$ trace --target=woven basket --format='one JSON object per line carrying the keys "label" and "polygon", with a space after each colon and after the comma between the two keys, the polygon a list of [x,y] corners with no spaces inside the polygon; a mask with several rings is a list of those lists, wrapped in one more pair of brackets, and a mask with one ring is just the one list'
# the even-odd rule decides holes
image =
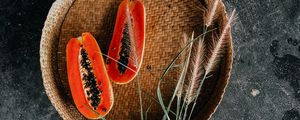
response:
{"label": "woven basket", "polygon": [[[68,84],[65,55],[66,44],[70,38],[80,36],[82,32],[91,32],[97,39],[102,52],[106,53],[112,36],[116,14],[120,0],[58,0],[53,3],[44,26],[40,46],[40,61],[45,90],[50,100],[62,118],[70,120],[85,119],[77,110],[70,95],[70,90]],[[186,32],[189,36],[194,30],[196,35],[200,34],[203,27],[203,12],[196,6],[205,5],[213,0],[204,0],[200,2],[188,0],[143,0],[146,10],[146,40],[144,58],[139,76],[141,83],[143,106],[145,112],[147,108],[147,119],[161,119],[162,113],[160,105],[155,102],[158,79],[164,70],[178,52],[180,48],[181,36]],[[229,77],[232,64],[232,50],[231,35],[229,32],[229,46],[224,50],[226,54],[222,58],[217,74],[210,78],[204,83],[203,94],[198,102],[194,119],[209,119],[216,109],[224,93],[225,88],[228,82]],[[114,120],[140,119],[140,110],[136,79],[128,84],[122,85],[113,84],[113,88],[115,99],[114,105],[111,111],[106,118]],[[173,92],[176,82],[176,68],[174,68],[163,83],[161,87],[164,99],[168,101]],[[220,3],[215,23],[221,25],[218,29],[222,28],[223,23],[227,21],[226,14],[223,3]],[[208,39],[204,42],[213,42]]]}

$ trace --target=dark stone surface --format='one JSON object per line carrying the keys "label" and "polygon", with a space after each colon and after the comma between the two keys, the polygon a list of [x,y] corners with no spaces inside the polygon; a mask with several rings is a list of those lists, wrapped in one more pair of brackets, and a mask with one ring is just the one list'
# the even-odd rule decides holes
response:
{"label": "dark stone surface", "polygon": [[0,67],[1,65],[0,74],[1,79],[0,88],[0,120],[23,120],[52,119],[60,119],[57,113],[47,97],[43,86],[39,62],[39,47],[41,31],[49,9],[53,1],[45,0],[0,0],[0,57]]}
{"label": "dark stone surface", "polygon": [[300,104],[300,53],[299,48],[300,44],[300,0],[294,0],[225,0],[226,7],[230,10],[236,8],[238,14],[238,18],[233,28],[234,56],[234,64],[231,79],[222,102],[212,118],[214,120],[285,120],[300,120],[299,116]]}
{"label": "dark stone surface", "polygon": [[[300,0],[224,0],[226,6],[230,12],[236,7],[238,18],[233,28],[234,54],[234,68],[232,72],[232,76],[223,100],[218,109],[211,119],[216,120],[299,120],[300,102]],[[53,0],[0,0],[0,66],[1,87],[0,110],[0,120],[13,119],[29,120],[42,119],[61,119],[45,94],[42,82],[39,60],[39,47],[41,31],[44,22]]]}

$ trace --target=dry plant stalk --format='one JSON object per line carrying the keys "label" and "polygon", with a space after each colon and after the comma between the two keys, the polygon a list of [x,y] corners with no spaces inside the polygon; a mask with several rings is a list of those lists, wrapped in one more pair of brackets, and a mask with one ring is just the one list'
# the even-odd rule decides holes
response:
{"label": "dry plant stalk", "polygon": [[200,80],[203,73],[203,67],[202,65],[204,61],[203,62],[204,56],[204,47],[205,47],[203,43],[203,39],[201,37],[198,41],[197,48],[196,46],[193,50],[194,55],[191,57],[194,59],[190,59],[193,61],[190,61],[190,67],[189,71],[191,74],[191,76],[189,76],[189,88],[186,93],[187,95],[187,102],[188,104],[192,102],[194,99],[195,94],[196,96],[196,92],[200,84],[199,85],[200,81],[198,80]]}
{"label": "dry plant stalk", "polygon": [[[183,99],[183,103],[181,105],[181,101],[177,101],[180,106],[180,112],[176,112],[176,119],[190,119],[198,98],[200,94],[202,86],[207,76],[215,70],[222,56],[224,48],[226,47],[229,41],[226,38],[229,33],[230,28],[235,18],[235,9],[233,11],[224,27],[223,28],[221,34],[217,37],[213,36],[212,38],[218,38],[216,43],[214,43],[208,46],[204,43],[205,37],[205,33],[202,37],[198,36],[190,41],[197,41],[192,50],[193,51],[193,55],[184,54],[185,60],[182,64],[183,65],[177,85],[175,89],[176,96],[181,99],[184,93],[186,98]],[[212,25],[218,4],[219,4],[219,0],[214,0],[214,3],[207,6],[211,6],[211,9],[207,9],[207,14],[204,15],[205,23],[204,22],[205,28],[205,32],[207,32],[209,27]],[[207,58],[206,51],[206,47],[211,49],[207,52],[212,54]],[[187,88],[184,88],[184,80],[187,80],[188,82]],[[192,109],[188,112],[189,105],[193,102]],[[183,42],[187,44],[192,44],[193,42],[189,43],[187,42]],[[184,37],[184,41],[186,41],[186,37]],[[185,64],[186,61],[189,64]],[[171,102],[172,102],[174,98],[172,98]],[[170,106],[168,106],[169,111]],[[186,91],[185,93],[182,91]],[[204,62],[207,61],[207,63]],[[186,114],[189,113],[189,117],[188,114]]]}
{"label": "dry plant stalk", "polygon": [[211,26],[212,23],[215,17],[216,11],[219,4],[219,0],[214,0],[214,2],[207,2],[209,3],[208,6],[207,10],[205,14],[204,21],[205,19],[205,25],[207,26]]}
{"label": "dry plant stalk", "polygon": [[222,32],[216,45],[212,52],[212,54],[208,61],[208,63],[205,67],[206,73],[206,75],[213,71],[216,66],[216,65],[220,59],[219,59],[222,53],[223,49],[228,43],[227,39],[224,38],[228,35],[229,29],[231,26],[231,25],[235,19],[235,11],[234,9],[230,16],[228,21]]}
{"label": "dry plant stalk", "polygon": [[[179,79],[177,85],[175,89],[175,92],[177,92],[177,97],[181,97],[183,93],[184,83],[185,78],[188,70],[188,65],[189,63],[192,50],[193,42],[189,45],[189,48],[182,54],[182,58],[181,58],[183,62],[182,65],[183,63],[182,69],[181,67],[181,72],[179,76]],[[185,45],[188,44],[188,39],[186,34],[184,34],[183,37],[183,43],[181,44]],[[192,35],[191,39],[195,38],[194,37],[194,33],[192,33]]]}

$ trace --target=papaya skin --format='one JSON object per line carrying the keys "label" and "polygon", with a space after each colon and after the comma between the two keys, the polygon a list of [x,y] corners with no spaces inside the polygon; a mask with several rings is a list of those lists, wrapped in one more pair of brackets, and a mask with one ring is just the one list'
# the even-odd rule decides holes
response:
{"label": "papaya skin", "polygon": [[[112,87],[107,74],[105,67],[104,61],[101,54],[100,49],[95,39],[91,34],[86,32],[87,33],[82,33],[82,36],[77,38],[73,38],[68,42],[66,50],[67,67],[68,79],[71,92],[73,100],[79,112],[84,116],[89,119],[98,119],[105,116],[111,109],[113,105],[113,100],[114,102]],[[79,58],[81,49],[85,49],[86,52],[91,63],[92,70],[96,79],[96,83],[99,90],[102,90],[100,97],[100,102],[97,107],[96,110],[92,107],[87,98],[84,90],[84,86],[80,71],[81,67],[80,66],[80,62]]]}
{"label": "papaya skin", "polygon": [[[106,66],[107,70],[110,80],[117,84],[124,84],[128,83],[133,80],[136,76],[141,66],[143,58],[145,42],[145,9],[143,3],[139,0],[123,0],[119,6],[115,24],[113,36],[109,47],[108,54],[109,58],[107,58],[107,62]],[[131,26],[132,32],[128,32],[129,36],[134,39],[128,40],[129,44],[128,50],[123,50],[131,52],[124,54],[129,54],[129,58],[125,58],[125,63],[121,55],[122,51],[124,44],[122,40],[124,36],[124,31],[125,27],[129,26],[128,23],[128,10],[130,14]],[[119,69],[123,66],[123,67],[124,71]],[[119,64],[120,63],[127,65],[125,66]],[[128,59],[128,64],[126,60],[126,59]],[[129,67],[130,69],[126,68]]]}

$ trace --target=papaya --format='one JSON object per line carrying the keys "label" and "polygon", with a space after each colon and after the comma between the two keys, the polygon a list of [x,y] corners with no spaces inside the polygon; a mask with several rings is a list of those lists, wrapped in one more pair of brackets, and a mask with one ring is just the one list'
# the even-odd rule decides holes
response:
{"label": "papaya", "polygon": [[96,40],[90,33],[82,33],[82,36],[77,38],[73,38],[68,42],[66,50],[66,56],[67,66],[68,80],[73,100],[79,112],[84,116],[89,119],[98,119],[105,116],[109,112],[113,105],[113,93],[111,84],[105,67],[105,63]]}
{"label": "papaya", "polygon": [[112,39],[109,47],[107,60],[106,65],[107,70],[110,80],[118,84],[124,84],[129,82],[133,80],[140,68],[142,61],[144,51],[145,39],[145,11],[143,3],[139,0],[123,0],[119,6],[117,15]]}

